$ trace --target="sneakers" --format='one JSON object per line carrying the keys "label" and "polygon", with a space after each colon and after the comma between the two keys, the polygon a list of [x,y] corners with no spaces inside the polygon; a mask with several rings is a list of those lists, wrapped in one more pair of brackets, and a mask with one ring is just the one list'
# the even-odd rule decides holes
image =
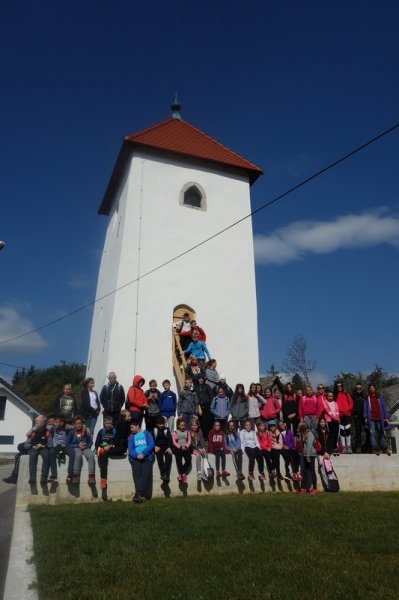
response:
{"label": "sneakers", "polygon": [[106,489],[107,487],[107,479],[103,478],[102,478],[100,482],[100,488],[102,489]]}
{"label": "sneakers", "polygon": [[132,500],[135,503],[142,503],[143,501],[142,497],[139,494],[135,493]]}
{"label": "sneakers", "polygon": [[222,477],[226,477],[230,476],[230,474],[227,470],[223,470],[222,473]]}
{"label": "sneakers", "polygon": [[181,477],[181,481],[185,484],[187,484],[188,480],[188,479],[186,474],[182,474]]}
{"label": "sneakers", "polygon": [[248,474],[248,480],[255,480],[255,477],[253,473],[252,472]]}
{"label": "sneakers", "polygon": [[294,480],[299,482],[303,480],[303,477],[299,474],[301,473],[295,473],[293,477]]}
{"label": "sneakers", "polygon": [[95,475],[93,474],[89,474],[88,481],[88,485],[94,485],[96,484]]}
{"label": "sneakers", "polygon": [[270,474],[270,478],[273,479],[274,479],[277,477],[277,473],[276,470],[272,470]]}
{"label": "sneakers", "polygon": [[386,449],[382,449],[382,453],[387,455],[390,456],[391,456],[391,451],[385,448]]}
{"label": "sneakers", "polygon": [[285,480],[290,481],[294,479],[295,479],[295,475],[294,478],[290,473],[286,473],[286,475],[284,477]]}
{"label": "sneakers", "polygon": [[351,447],[347,447],[346,452],[348,454],[352,454],[353,452]]}
{"label": "sneakers", "polygon": [[309,493],[309,495],[313,495],[311,496],[318,494],[318,490],[313,488]]}
{"label": "sneakers", "polygon": [[301,488],[298,492],[299,495],[305,495],[307,492],[305,489]]}
{"label": "sneakers", "polygon": [[104,454],[104,448],[100,446],[99,448],[98,446],[97,452],[97,456],[100,457]]}
{"label": "sneakers", "polygon": [[379,456],[380,452],[375,448],[372,449],[372,454]]}
{"label": "sneakers", "polygon": [[265,476],[264,472],[263,472],[259,474],[259,479],[262,480],[266,480],[266,476]]}
{"label": "sneakers", "polygon": [[177,476],[178,481],[181,481],[179,482],[183,481],[182,476],[183,475],[179,474]]}
{"label": "sneakers", "polygon": [[202,475],[201,471],[198,471],[197,474],[197,481],[201,481],[202,479]]}
{"label": "sneakers", "polygon": [[57,475],[51,475],[49,478],[50,483],[52,481],[57,481],[58,479]]}
{"label": "sneakers", "polygon": [[245,478],[244,474],[240,471],[241,472],[237,472],[237,478],[241,480],[245,480]]}
{"label": "sneakers", "polygon": [[221,478],[222,477],[222,473],[219,471],[217,471],[216,476],[217,478]]}
{"label": "sneakers", "polygon": [[73,481],[73,476],[71,475],[67,475],[66,480],[66,484],[72,483]]}

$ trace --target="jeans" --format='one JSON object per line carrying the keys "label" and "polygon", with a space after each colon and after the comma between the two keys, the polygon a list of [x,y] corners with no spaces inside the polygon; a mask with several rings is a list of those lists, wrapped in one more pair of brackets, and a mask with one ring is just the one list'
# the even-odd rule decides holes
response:
{"label": "jeans", "polygon": [[88,469],[89,475],[94,475],[95,471],[95,464],[93,452],[88,447],[82,450],[79,448],[74,448],[74,458],[73,471],[74,475],[80,475],[83,463],[83,456],[85,457],[88,463]]}
{"label": "jeans", "polygon": [[175,447],[174,450],[177,468],[179,475],[188,473],[191,467],[192,457],[191,451],[189,449],[184,451],[180,448]]}
{"label": "jeans", "polygon": [[97,421],[97,416],[90,416],[85,419],[85,424],[88,429],[89,429],[92,436],[94,439],[94,433]]}
{"label": "jeans", "polygon": [[136,460],[131,461],[132,474],[135,488],[135,493],[139,496],[144,496],[148,490],[152,477],[153,462],[146,460]]}
{"label": "jeans", "polygon": [[157,452],[155,453],[161,477],[170,478],[170,474],[172,461],[172,454],[168,453],[166,448],[162,448]]}
{"label": "jeans", "polygon": [[29,451],[29,466],[30,482],[36,482],[36,475],[38,458],[39,454],[42,458],[41,479],[47,481],[49,466],[48,447],[38,449],[32,448]]}
{"label": "jeans", "polygon": [[110,457],[119,456],[123,456],[124,454],[123,448],[117,447],[111,447],[108,451],[104,452],[101,456],[98,457],[98,463],[100,470],[100,475],[101,479],[107,479],[108,469],[108,461]]}
{"label": "jeans", "polygon": [[72,476],[73,472],[74,454],[74,449],[67,447],[57,446],[49,449],[49,460],[51,471],[51,476],[57,477],[57,455],[60,450],[63,450],[68,457],[68,466],[67,473],[68,471],[68,476]]}
{"label": "jeans", "polygon": [[242,467],[243,457],[242,452],[241,450],[237,450],[237,452],[231,452],[232,460],[237,473],[241,473],[242,471]]}
{"label": "jeans", "polygon": [[372,449],[378,448],[378,445],[382,449],[386,449],[387,446],[384,435],[384,429],[380,421],[376,421],[372,420],[370,422],[370,444]]}
{"label": "jeans", "polygon": [[317,479],[315,467],[315,463],[316,457],[310,457],[309,462],[303,455],[301,458],[301,472],[303,479],[301,483],[301,488],[307,491],[311,485],[313,489],[317,489]]}
{"label": "jeans", "polygon": [[216,471],[219,472],[220,470],[225,471],[226,469],[226,457],[224,451],[219,449],[214,449],[213,453],[215,457],[215,463]]}

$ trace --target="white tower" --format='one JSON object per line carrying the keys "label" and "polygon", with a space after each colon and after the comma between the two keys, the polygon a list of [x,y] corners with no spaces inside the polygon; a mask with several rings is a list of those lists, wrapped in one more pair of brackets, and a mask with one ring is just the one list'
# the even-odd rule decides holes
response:
{"label": "white tower", "polygon": [[[95,378],[97,390],[102,386],[109,370],[116,371],[119,381],[127,388],[136,372],[146,379],[156,378],[159,386],[164,378],[170,379],[174,388],[178,387],[175,370],[179,369],[172,346],[172,321],[187,308],[207,334],[207,347],[231,385],[241,382],[247,385],[259,378],[257,312],[252,222],[248,219],[190,252],[186,251],[251,212],[249,187],[263,171],[180,118],[180,105],[175,101],[171,118],[125,138],[99,211],[110,218],[99,273],[96,299],[101,298],[95,305],[91,333],[87,373]],[[181,254],[179,258],[156,270],[158,266]]]}

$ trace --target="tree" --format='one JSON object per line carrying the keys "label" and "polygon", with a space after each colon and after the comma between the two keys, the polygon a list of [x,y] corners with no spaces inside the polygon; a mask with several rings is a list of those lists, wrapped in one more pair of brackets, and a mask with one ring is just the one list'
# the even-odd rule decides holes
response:
{"label": "tree", "polygon": [[318,361],[307,358],[306,352],[307,350],[307,341],[303,335],[299,335],[294,337],[288,348],[287,352],[283,361],[283,369],[285,373],[290,374],[297,373],[302,379],[306,385],[310,385],[310,376]]}
{"label": "tree", "polygon": [[292,382],[292,387],[293,391],[298,392],[296,391],[300,390],[304,391],[305,383],[302,378],[298,373],[295,373],[292,377],[291,384]]}
{"label": "tree", "polygon": [[61,393],[65,383],[71,383],[73,393],[79,402],[83,382],[85,377],[86,365],[79,363],[67,363],[63,360],[59,365],[55,365],[46,369],[37,369],[32,365],[28,370],[22,369],[21,371],[17,370],[12,381],[16,391],[30,400],[36,405],[46,414],[51,413],[54,399],[57,395]]}

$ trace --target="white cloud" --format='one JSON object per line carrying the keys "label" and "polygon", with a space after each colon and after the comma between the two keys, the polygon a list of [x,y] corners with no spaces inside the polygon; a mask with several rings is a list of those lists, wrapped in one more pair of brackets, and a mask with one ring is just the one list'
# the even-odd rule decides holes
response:
{"label": "white cloud", "polygon": [[255,235],[254,240],[256,261],[260,264],[282,264],[295,260],[301,259],[310,254],[323,254],[333,252],[340,249],[350,249],[370,247],[385,243],[395,246],[399,246],[399,216],[391,214],[385,208],[358,214],[352,214],[339,216],[329,221],[315,221],[307,220],[295,222],[285,227],[279,228],[269,235]]}
{"label": "white cloud", "polygon": [[87,288],[91,286],[91,282],[89,278],[86,276],[82,274],[74,274],[76,275],[72,275],[69,279],[65,281],[66,285],[73,288]]}
{"label": "white cloud", "polygon": [[1,342],[6,339],[15,337],[35,328],[35,325],[28,319],[23,317],[13,308],[0,305],[0,353],[21,352],[38,352],[48,345],[39,333],[34,333],[1,345]]}

